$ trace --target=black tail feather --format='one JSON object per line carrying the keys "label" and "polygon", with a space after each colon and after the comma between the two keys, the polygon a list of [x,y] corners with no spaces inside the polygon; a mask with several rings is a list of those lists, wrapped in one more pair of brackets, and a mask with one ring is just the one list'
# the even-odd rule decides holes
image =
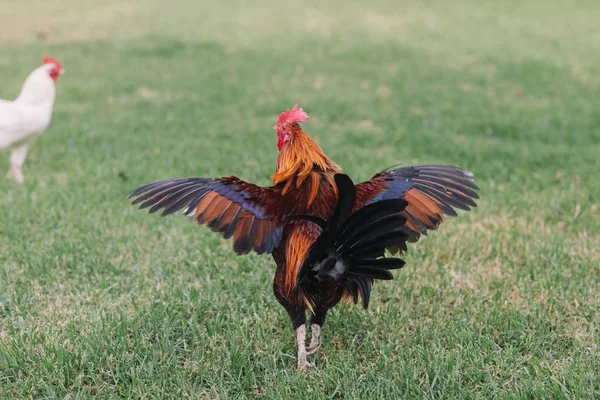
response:
{"label": "black tail feather", "polygon": [[334,177],[335,182],[338,189],[338,202],[333,214],[328,222],[330,227],[334,229],[336,228],[347,219],[353,207],[356,196],[356,192],[354,184],[348,176],[343,174],[336,174]]}
{"label": "black tail feather", "polygon": [[375,267],[361,266],[354,266],[352,270],[351,274],[355,276],[361,276],[367,278],[374,279],[389,280],[393,279],[392,273],[388,270]]}
{"label": "black tail feather", "polygon": [[[406,218],[402,213],[407,204],[403,199],[386,200],[370,204],[350,216],[356,197],[354,184],[346,175],[338,174],[334,177],[338,190],[338,203],[330,219],[324,225],[322,220],[317,219],[313,221],[323,228],[322,233],[311,247],[298,275],[297,290],[302,290],[309,298],[320,290],[327,290],[327,285],[342,285],[345,291],[356,304],[360,295],[363,307],[368,308],[373,279],[387,280],[394,279],[391,270],[402,268],[405,262],[398,258],[384,258],[385,249],[390,246],[401,244],[410,236],[405,227]],[[299,218],[314,220],[301,216]]]}
{"label": "black tail feather", "polygon": [[395,269],[399,269],[403,267],[405,263],[404,261],[398,258],[360,258],[355,261],[356,265],[369,266],[375,266],[389,270]]}

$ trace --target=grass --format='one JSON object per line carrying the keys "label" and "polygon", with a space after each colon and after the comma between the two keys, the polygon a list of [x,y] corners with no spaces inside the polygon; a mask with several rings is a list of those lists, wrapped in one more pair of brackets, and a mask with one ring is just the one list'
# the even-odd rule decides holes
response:
{"label": "grass", "polygon": [[[599,7],[595,2],[578,1],[578,6],[557,1],[417,3],[370,1],[368,6],[343,2],[263,2],[251,8],[244,2],[200,3],[191,0],[155,1],[75,1],[7,0],[0,4],[0,98],[14,97],[26,75],[46,52],[61,60],[68,73],[60,79],[53,124],[36,142],[25,165],[25,186],[0,178],[0,396],[7,398],[571,398],[600,398],[600,209],[600,67]],[[234,175],[267,186],[277,155],[273,125],[278,113],[298,102],[312,115],[305,128],[354,180],[363,180],[394,163],[451,163],[473,171],[482,190],[479,209],[452,219],[408,251],[406,268],[392,282],[376,285],[370,310],[340,305],[329,315],[316,371],[295,371],[295,340],[288,317],[270,292],[275,263],[267,256],[235,257],[229,243],[180,215],[162,219],[131,208],[124,196],[138,185],[169,177]]]}

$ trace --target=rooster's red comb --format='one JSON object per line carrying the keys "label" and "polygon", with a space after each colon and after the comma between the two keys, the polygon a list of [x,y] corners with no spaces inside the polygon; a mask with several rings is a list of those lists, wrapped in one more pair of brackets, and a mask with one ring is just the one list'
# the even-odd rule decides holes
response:
{"label": "rooster's red comb", "polygon": [[282,113],[280,115],[277,122],[277,128],[281,128],[284,124],[299,123],[304,122],[309,119],[308,115],[301,107],[300,109],[297,103],[290,111],[289,109]]}

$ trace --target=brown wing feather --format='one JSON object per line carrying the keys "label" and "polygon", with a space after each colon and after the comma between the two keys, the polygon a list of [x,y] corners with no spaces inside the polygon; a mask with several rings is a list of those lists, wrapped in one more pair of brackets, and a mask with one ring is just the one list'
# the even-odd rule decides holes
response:
{"label": "brown wing feather", "polygon": [[267,231],[269,223],[270,225],[269,221],[257,220],[256,219],[255,224],[254,233],[252,245],[253,245],[253,248],[259,248],[263,243],[265,238],[265,234]]}
{"label": "brown wing feather", "polygon": [[412,231],[416,232],[417,234],[419,231],[419,230],[413,221],[413,220],[407,212],[407,217],[410,217],[408,218],[407,219],[406,226]]}
{"label": "brown wing feather", "polygon": [[444,221],[444,215],[442,210],[438,206],[435,201],[420,192],[416,190],[410,190],[405,194],[420,204],[420,208],[429,216],[434,218],[438,223],[438,224]]}
{"label": "brown wing feather", "polygon": [[143,186],[131,193],[129,197],[136,197],[132,204],[141,204],[140,208],[150,207],[150,213],[163,209],[163,215],[168,215],[183,209],[186,215],[193,215],[196,222],[205,225],[214,231],[220,232],[225,239],[234,236],[234,250],[240,254],[245,254],[252,250],[260,254],[266,252],[271,253],[279,243],[282,237],[284,220],[277,211],[283,201],[280,187],[261,187],[242,181],[235,177],[215,178],[187,178],[162,181]]}
{"label": "brown wing feather", "polygon": [[215,223],[214,228],[219,231],[222,231],[227,225],[231,224],[236,215],[239,211],[241,207],[235,203],[231,202],[228,207],[224,210],[222,215],[214,221]]}
{"label": "brown wing feather", "polygon": [[201,220],[199,215],[198,222],[203,223],[209,224],[216,219],[231,205],[231,201],[221,196],[215,196],[211,202],[207,205],[205,209],[202,213]]}
{"label": "brown wing feather", "polygon": [[[467,171],[452,166],[442,165],[420,165],[385,170],[377,174],[370,180],[356,185],[357,200],[355,204],[355,210],[373,202],[394,198],[404,198],[408,204],[404,212],[407,218],[406,227],[412,232],[409,242],[415,242],[429,230],[437,229],[444,220],[445,215],[457,216],[455,208],[467,211],[476,206],[474,199],[480,198],[477,193],[478,187],[473,182],[473,175]],[[396,246],[389,248],[395,250],[401,249]]]}
{"label": "brown wing feather", "polygon": [[195,216],[194,215],[195,220],[201,223],[202,221],[200,218],[205,210],[218,195],[216,192],[208,192],[200,201],[196,209]]}
{"label": "brown wing feather", "polygon": [[247,254],[252,248],[252,244],[251,239],[253,232],[255,217],[243,210],[239,222],[236,227],[233,239],[234,250],[239,254]]}
{"label": "brown wing feather", "polygon": [[408,203],[406,210],[415,218],[425,227],[430,230],[435,229],[437,225],[434,220],[428,216],[422,207],[420,207],[420,203],[416,199],[412,198],[408,199],[405,195],[404,199],[406,199]]}

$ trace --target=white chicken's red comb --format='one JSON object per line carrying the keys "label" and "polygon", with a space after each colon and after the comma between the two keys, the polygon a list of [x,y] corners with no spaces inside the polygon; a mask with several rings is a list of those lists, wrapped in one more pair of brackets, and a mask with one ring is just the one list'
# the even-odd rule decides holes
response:
{"label": "white chicken's red comb", "polygon": [[57,66],[59,70],[63,67],[62,66],[57,60],[50,56],[44,56],[42,60],[44,64],[53,64]]}

